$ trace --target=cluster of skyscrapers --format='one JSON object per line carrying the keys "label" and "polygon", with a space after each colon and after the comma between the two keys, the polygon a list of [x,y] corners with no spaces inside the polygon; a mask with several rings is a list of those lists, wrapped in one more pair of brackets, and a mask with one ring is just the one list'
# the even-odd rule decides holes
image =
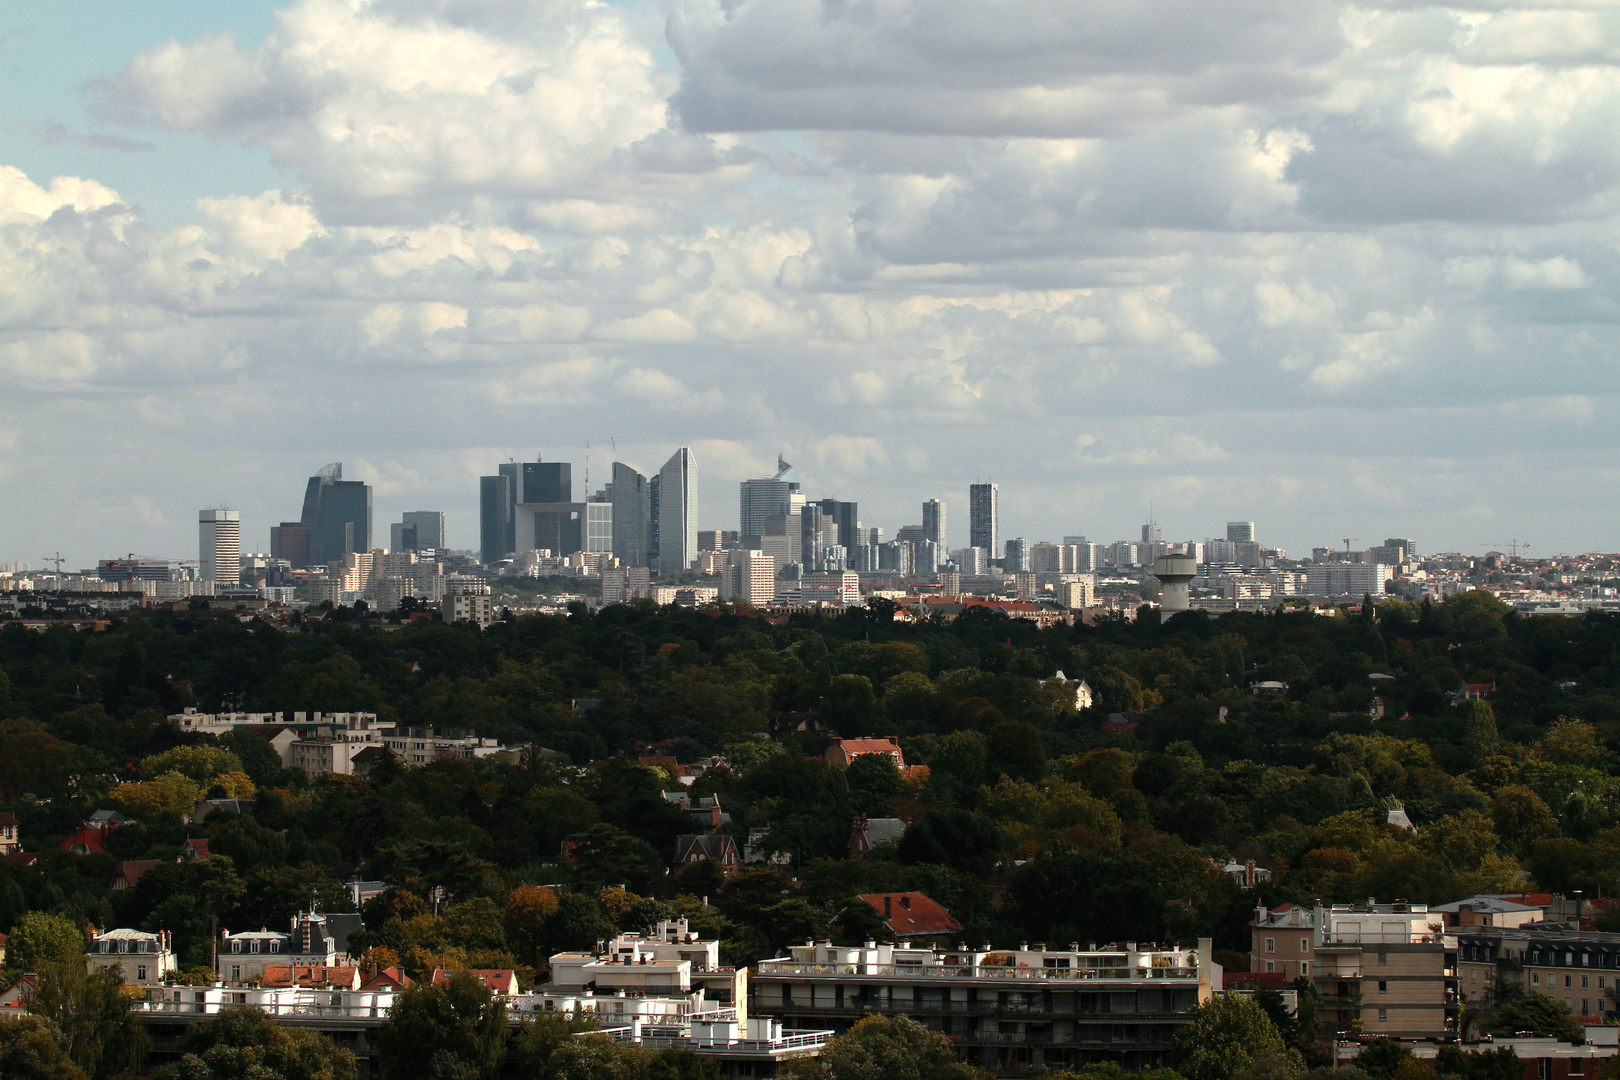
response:
{"label": "cluster of skyscrapers", "polygon": [[695,460],[689,448],[681,447],[650,477],[626,463],[614,461],[609,484],[575,502],[571,464],[563,462],[511,462],[500,464],[495,474],[480,477],[480,559],[489,566],[528,551],[546,550],[556,559],[579,553],[610,555],[625,566],[648,567],[660,573],[677,573],[690,567],[697,554],[697,485]]}

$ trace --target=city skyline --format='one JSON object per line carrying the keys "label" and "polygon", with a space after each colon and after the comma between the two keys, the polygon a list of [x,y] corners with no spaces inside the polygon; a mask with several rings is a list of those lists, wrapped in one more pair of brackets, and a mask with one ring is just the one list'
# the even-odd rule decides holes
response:
{"label": "city skyline", "polygon": [[[1038,514],[1010,521],[1005,507],[1011,495],[1015,505],[1027,506],[1031,500],[1004,485],[975,479],[964,480],[957,491],[918,491],[916,499],[903,494],[893,506],[873,504],[861,487],[847,487],[795,479],[809,506],[846,498],[859,506],[858,516],[863,526],[881,528],[884,541],[893,539],[901,528],[924,523],[924,504],[936,499],[943,505],[948,521],[954,504],[958,525],[941,554],[970,544],[970,489],[977,484],[994,487],[999,526],[996,547],[987,557],[1001,559],[1008,540],[1021,538],[1031,545],[1041,542],[1061,543],[1068,537],[1083,535],[1092,543],[1141,542],[1150,522],[1165,543],[1229,539],[1237,526],[1250,526],[1259,545],[1287,550],[1290,558],[1308,558],[1313,547],[1344,547],[1345,535],[1304,535],[1301,543],[1284,542],[1286,518],[1274,525],[1269,521],[1240,521],[1219,514],[1207,521],[1187,520],[1188,515],[1178,513],[1166,524],[1160,507],[1146,506],[1132,523],[1125,513],[1098,514],[1094,520],[1119,523],[1094,529],[1047,515],[1058,523],[1047,530],[1028,525]],[[391,534],[407,516],[428,512],[442,516],[444,533],[451,538],[450,548],[481,554],[480,478],[475,468],[468,494],[442,493],[448,501],[424,512],[434,497],[397,490],[389,501],[375,495],[377,475],[367,478],[347,462],[332,462],[345,472],[340,482],[346,487],[358,481],[370,487],[376,504],[369,529],[372,548],[390,547]],[[700,481],[699,515],[689,527],[694,551],[697,531],[705,529],[735,530],[738,525],[737,493],[741,484],[777,473],[772,467],[759,474],[724,478],[709,477],[694,449]],[[1376,529],[1356,522],[1369,537],[1351,537],[1358,550],[1377,544],[1384,535],[1412,535],[1423,552],[1454,551],[1476,555],[1495,548],[1506,552],[1512,546],[1532,556],[1606,550],[1599,546],[1554,549],[1512,536],[1470,547],[1431,542],[1401,523],[1411,518],[1385,514],[1394,524]],[[108,543],[100,546],[46,543],[39,555],[0,549],[0,562],[43,567],[43,556],[61,552],[67,566],[93,567],[101,559],[121,557],[131,548],[127,539],[142,530],[125,531],[122,545],[114,527]],[[219,500],[214,504],[238,515],[241,552],[271,553],[270,529],[299,522],[287,516],[273,522],[247,510],[244,500]],[[197,508],[191,508],[189,522],[166,523],[148,534],[187,534],[188,541],[175,540],[171,548],[135,546],[135,554],[189,561],[197,556]],[[586,500],[585,477],[577,462],[560,460],[559,451],[541,452],[541,462],[498,462],[522,484],[522,466],[541,464],[561,472],[547,483],[567,483],[576,501]],[[597,462],[592,466],[600,471],[591,477],[589,497],[597,496],[620,471],[638,472],[623,461]],[[282,500],[274,490],[256,500],[273,516]],[[306,476],[305,503],[316,489],[318,476]],[[536,495],[543,493],[533,475],[528,480]],[[788,453],[784,450],[774,455],[780,465]],[[797,478],[801,471],[790,465],[790,475]],[[80,559],[73,556],[74,550],[86,552]],[[658,469],[643,480],[657,478]]]}
{"label": "city skyline", "polygon": [[1132,15],[1092,0],[985,10],[903,0],[874,13],[785,3],[370,5],[324,0],[85,8],[20,0],[4,9],[0,138],[0,273],[9,286],[0,347],[0,560],[191,553],[198,506],[239,508],[251,548],[291,512],[280,486],[330,460],[375,486],[379,520],[441,506],[457,547],[477,548],[476,477],[537,450],[604,472],[613,454],[650,468],[681,444],[700,462],[699,526],[728,525],[731,487],[786,453],[811,496],[850,499],[891,533],[929,496],[961,504],[966,483],[983,474],[1001,484],[1003,536],[1136,536],[1152,505],[1168,537],[1253,518],[1290,551],[1356,534],[1416,536],[1426,548],[1479,552],[1526,537],[1538,553],[1613,547],[1616,369],[1614,233],[1620,187],[1616,68],[1601,59],[1605,30],[1574,0],[1523,11],[1265,0],[1238,13],[1160,0]]}

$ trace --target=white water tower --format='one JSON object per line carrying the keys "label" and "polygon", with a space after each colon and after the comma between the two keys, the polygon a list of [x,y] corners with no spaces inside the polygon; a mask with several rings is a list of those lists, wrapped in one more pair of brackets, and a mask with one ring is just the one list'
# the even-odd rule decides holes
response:
{"label": "white water tower", "polygon": [[1190,596],[1189,583],[1197,572],[1197,562],[1193,556],[1185,554],[1168,554],[1155,558],[1152,572],[1162,585],[1160,612],[1161,623],[1167,621],[1176,614],[1190,609]]}

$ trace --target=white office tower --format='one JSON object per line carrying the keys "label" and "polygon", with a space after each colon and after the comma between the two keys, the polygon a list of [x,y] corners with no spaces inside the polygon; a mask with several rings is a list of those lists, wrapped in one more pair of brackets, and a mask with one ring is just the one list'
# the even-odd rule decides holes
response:
{"label": "white office tower", "polygon": [[736,549],[729,552],[729,560],[723,576],[723,593],[726,599],[756,606],[763,606],[772,602],[775,596],[777,564],[774,557],[761,551]]}
{"label": "white office tower", "polygon": [[697,486],[694,459],[690,449],[683,447],[676,451],[660,470],[655,529],[658,538],[659,574],[677,574],[688,570],[698,557],[697,536]]}
{"label": "white office tower", "polygon": [[1228,521],[1226,525],[1226,539],[1232,542],[1253,543],[1255,539],[1255,523],[1251,521],[1244,521],[1232,522]]}
{"label": "white office tower", "polygon": [[213,582],[218,586],[237,586],[240,582],[240,517],[237,511],[220,508],[199,511],[199,579]]}
{"label": "white office tower", "polygon": [[1153,574],[1161,583],[1160,617],[1162,622],[1168,621],[1176,614],[1190,610],[1190,582],[1197,572],[1197,563],[1191,555],[1174,554],[1161,556],[1154,560]]}

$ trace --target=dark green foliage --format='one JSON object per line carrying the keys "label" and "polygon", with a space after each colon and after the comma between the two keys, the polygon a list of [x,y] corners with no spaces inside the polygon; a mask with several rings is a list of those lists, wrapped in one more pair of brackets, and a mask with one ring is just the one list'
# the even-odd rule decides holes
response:
{"label": "dark green foliage", "polygon": [[155,1080],[262,1080],[268,1076],[281,1080],[355,1080],[357,1070],[354,1056],[317,1032],[279,1025],[258,1008],[243,1006],[222,1009],[217,1019],[190,1027],[183,1040],[181,1060],[156,1072]]}
{"label": "dark green foliage", "polygon": [[85,1080],[86,1075],[68,1055],[63,1034],[52,1022],[39,1017],[25,1014],[20,1016],[0,1018],[0,1075],[10,1080]]}
{"label": "dark green foliage", "polygon": [[87,975],[81,958],[71,962],[42,965],[36,987],[28,996],[28,1011],[52,1023],[60,1034],[68,1056],[89,1080],[110,1080],[138,1067],[149,1048],[149,1040],[135,1017],[115,975],[109,972]]}
{"label": "dark green foliage", "polygon": [[475,976],[459,971],[442,985],[417,984],[398,995],[388,1022],[378,1031],[378,1049],[384,1073],[391,1080],[405,1080],[426,1075],[446,1080],[495,1080],[506,1050],[506,1009]]}

